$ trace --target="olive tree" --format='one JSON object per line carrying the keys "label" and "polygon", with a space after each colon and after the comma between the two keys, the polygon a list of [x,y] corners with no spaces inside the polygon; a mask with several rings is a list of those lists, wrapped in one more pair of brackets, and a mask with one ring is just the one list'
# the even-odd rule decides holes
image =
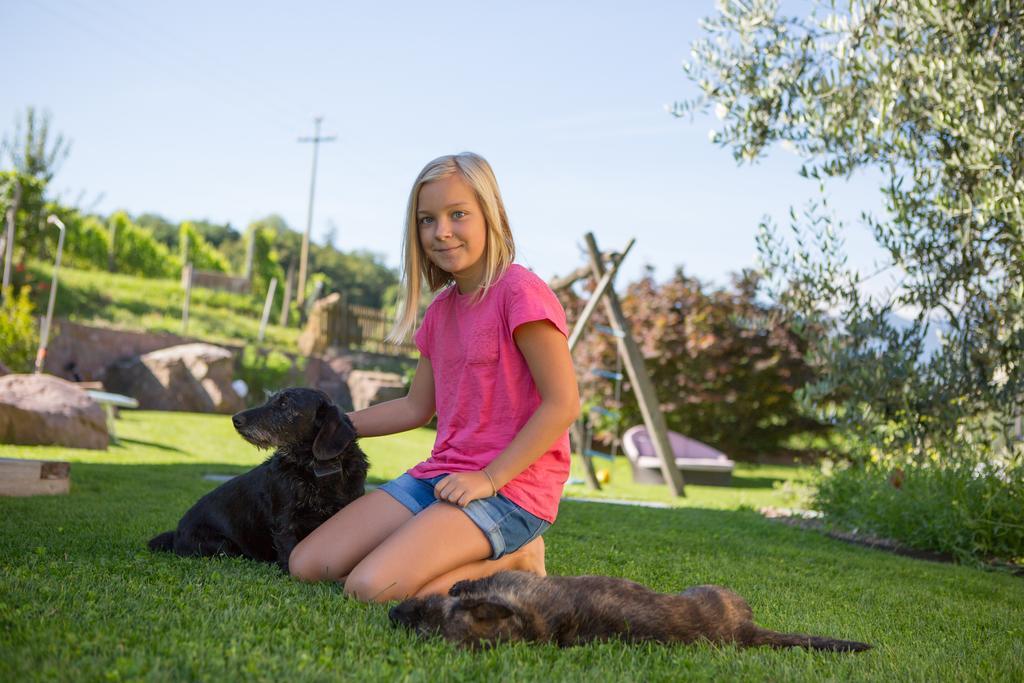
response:
{"label": "olive tree", "polygon": [[0,147],[3,156],[8,158],[16,171],[40,179],[46,184],[50,182],[70,153],[71,143],[60,133],[51,139],[50,132],[50,114],[47,110],[40,113],[33,107],[27,107],[24,114],[24,126],[21,117],[16,117],[14,132],[9,136],[5,135]]}
{"label": "olive tree", "polygon": [[[803,212],[791,211],[791,233],[765,218],[758,246],[775,295],[798,320],[828,323],[834,332],[816,338],[811,354],[820,367],[820,380],[804,389],[809,402],[861,435],[865,456],[902,457],[908,464],[966,457],[1019,466],[1021,449],[1013,434],[1024,382],[1024,99],[1024,5],[1006,0],[852,0],[840,3],[817,0],[806,16],[785,16],[774,0],[722,0],[718,15],[703,21],[704,38],[695,44],[686,71],[701,93],[674,107],[677,116],[713,110],[720,119],[712,140],[731,151],[739,163],[756,161],[776,142],[800,155],[802,176],[817,180],[822,188],[861,169],[873,169],[883,177],[884,213],[861,215],[900,283],[882,296],[864,294],[864,276],[846,263],[842,225],[818,203]],[[945,338],[940,350],[929,356],[923,351],[923,338],[938,324]],[[914,311],[914,323],[905,330],[893,325],[892,311]],[[844,397],[837,405],[819,399],[840,393]]]}

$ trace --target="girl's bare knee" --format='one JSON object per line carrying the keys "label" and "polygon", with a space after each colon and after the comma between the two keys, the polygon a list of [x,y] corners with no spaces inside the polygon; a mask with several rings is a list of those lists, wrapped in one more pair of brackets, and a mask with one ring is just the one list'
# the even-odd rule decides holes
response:
{"label": "girl's bare knee", "polygon": [[361,572],[358,567],[345,579],[344,592],[346,596],[365,602],[369,602],[373,597],[380,590],[373,578],[368,572],[362,571]]}
{"label": "girl's bare knee", "polygon": [[345,580],[344,592],[348,596],[364,602],[381,602],[406,597],[402,592],[403,588],[399,584],[400,582],[392,578],[384,578],[378,573],[366,571],[361,571],[358,566]]}
{"label": "girl's bare knee", "polygon": [[298,580],[312,582],[323,580],[327,578],[327,571],[321,559],[317,557],[315,549],[300,543],[290,553],[288,565],[290,575]]}

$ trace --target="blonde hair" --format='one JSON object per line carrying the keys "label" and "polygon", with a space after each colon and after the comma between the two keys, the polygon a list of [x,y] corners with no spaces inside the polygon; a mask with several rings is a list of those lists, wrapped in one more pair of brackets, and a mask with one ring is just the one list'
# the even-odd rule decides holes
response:
{"label": "blonde hair", "polygon": [[470,301],[476,302],[483,298],[489,289],[504,273],[515,257],[515,247],[504,205],[493,171],[485,159],[471,151],[439,157],[428,163],[418,175],[410,192],[406,214],[406,223],[403,248],[404,262],[402,277],[402,302],[393,328],[387,338],[389,342],[400,343],[408,339],[416,325],[421,288],[424,281],[432,293],[454,282],[452,275],[435,265],[426,257],[419,239],[417,214],[419,193],[425,184],[456,174],[472,188],[481,207],[486,225],[486,242],[483,257],[485,265],[482,282]]}

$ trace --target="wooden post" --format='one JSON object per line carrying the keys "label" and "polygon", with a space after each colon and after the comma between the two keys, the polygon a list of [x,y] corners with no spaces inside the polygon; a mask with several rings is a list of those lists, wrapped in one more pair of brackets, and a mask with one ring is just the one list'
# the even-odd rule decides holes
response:
{"label": "wooden post", "polygon": [[[592,278],[592,270],[589,264],[580,267],[565,276],[556,276],[551,278],[548,282],[550,288],[556,292],[572,286],[578,280]],[[602,262],[610,264],[618,260],[622,260],[623,255],[612,252],[607,252],[602,254]]]}
{"label": "wooden post", "polygon": [[[579,318],[578,318],[570,335],[568,342],[570,353],[574,350],[593,312],[614,278],[620,264],[635,242],[635,239],[631,239],[619,257],[613,261],[611,266],[598,282]],[[580,449],[580,458],[583,465],[585,478],[589,486],[595,490],[603,489],[598,480],[591,460],[584,451],[584,432],[581,420],[576,420],[571,427],[572,439]]]}
{"label": "wooden post", "polygon": [[250,289],[252,282],[254,251],[255,244],[257,227],[253,227],[249,232],[246,251],[244,277],[250,284]]}
{"label": "wooden post", "polygon": [[289,323],[289,315],[291,303],[293,281],[294,277],[294,261],[290,261],[287,272],[284,290],[284,297],[280,315],[280,326],[287,327]]}
{"label": "wooden post", "polygon": [[338,331],[336,335],[338,345],[342,348],[349,348],[352,336],[350,333],[350,314],[346,292],[340,292],[340,296],[337,319]]}
{"label": "wooden post", "polygon": [[269,283],[268,290],[262,315],[258,333],[258,341],[262,342],[264,338],[266,328],[274,298],[277,282],[277,278],[273,277]]}
{"label": "wooden post", "polygon": [[303,308],[300,310],[303,322],[308,319],[309,316],[316,301],[320,299],[323,292],[324,282],[318,279],[315,283],[313,291],[310,297],[307,298]]}
{"label": "wooden post", "polygon": [[569,348],[571,353],[581,337],[585,327],[601,299],[610,286],[622,261],[635,243],[635,239],[631,239],[620,256],[612,264],[599,280],[591,296],[580,315],[569,338]]}
{"label": "wooden post", "polygon": [[181,251],[181,256],[182,260],[186,263],[191,263],[189,254],[190,246],[188,233],[184,233],[181,237],[180,247]]}
{"label": "wooden post", "polygon": [[9,458],[0,458],[0,496],[15,496],[19,497],[43,494],[67,494],[70,488],[70,464],[66,462],[54,461],[25,460]]}
{"label": "wooden post", "polygon": [[581,425],[581,420],[574,421],[570,428],[571,436],[576,445],[579,450],[580,455],[580,459],[583,465],[585,478],[589,486],[595,490],[603,490],[597,478],[591,458],[587,456],[585,452],[584,431]]}
{"label": "wooden post", "polygon": [[183,305],[182,320],[182,335],[187,337],[189,314],[189,309],[192,285],[193,277],[193,266],[191,262],[187,262],[184,267],[182,276],[185,293]]}
{"label": "wooden post", "polygon": [[20,203],[22,190],[19,182],[14,181],[14,196],[12,204],[8,208],[6,218],[6,238],[4,244],[4,267],[2,279],[2,289],[0,289],[0,297],[6,296],[6,289],[10,284],[12,273],[12,264],[15,230],[16,214]]}
{"label": "wooden post", "polygon": [[118,221],[110,221],[110,242],[108,252],[108,272],[113,273],[115,272],[116,264],[116,249],[117,227]]}
{"label": "wooden post", "polygon": [[[655,451],[660,460],[663,476],[676,496],[685,496],[684,481],[675,461],[667,436],[667,429],[654,388],[646,371],[642,353],[630,333],[629,325],[622,312],[620,303],[614,289],[609,289],[603,299],[606,312],[614,329],[624,334],[617,336],[619,351],[622,355],[626,370],[636,395],[646,427],[652,439]],[[585,237],[590,257],[594,278],[600,280],[605,271],[593,233],[586,233]]]}

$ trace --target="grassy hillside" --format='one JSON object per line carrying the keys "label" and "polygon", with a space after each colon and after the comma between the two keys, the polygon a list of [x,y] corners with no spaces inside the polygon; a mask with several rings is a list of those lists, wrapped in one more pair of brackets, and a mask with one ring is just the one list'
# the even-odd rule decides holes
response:
{"label": "grassy hillside", "polygon": [[[182,312],[185,292],[179,280],[155,279],[62,267],[59,272],[59,282],[54,314],[79,323],[140,331],[182,333]],[[194,287],[190,301],[188,335],[215,343],[248,344],[256,342],[265,294],[245,295]],[[52,265],[33,263],[23,276],[24,281],[31,286],[37,312],[45,314],[52,275]],[[272,315],[265,334],[265,346],[294,351],[300,330],[296,327],[287,328],[276,325],[279,316]],[[279,303],[282,295],[279,289],[276,296]]]}

